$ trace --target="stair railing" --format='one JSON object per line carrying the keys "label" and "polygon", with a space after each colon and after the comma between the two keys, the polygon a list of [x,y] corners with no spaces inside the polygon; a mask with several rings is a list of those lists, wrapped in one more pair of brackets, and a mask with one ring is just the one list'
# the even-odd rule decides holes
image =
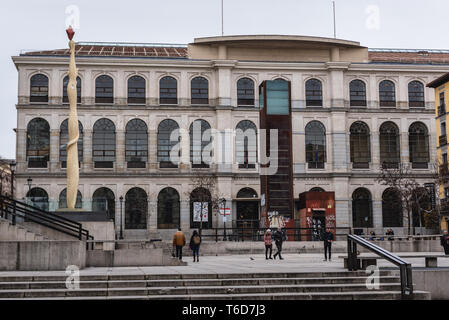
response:
{"label": "stair railing", "polygon": [[76,238],[79,240],[94,240],[93,236],[90,235],[88,230],[82,228],[82,224],[80,223],[41,209],[13,199],[4,195],[0,195],[0,215],[5,219],[9,219],[10,216],[12,224],[15,225],[18,218],[22,218],[26,222],[30,221]]}
{"label": "stair railing", "polygon": [[413,290],[412,271],[411,264],[390,252],[357,235],[349,234],[347,236],[347,241],[348,245],[347,249],[348,253],[348,259],[347,266],[349,271],[354,271],[359,270],[360,266],[357,262],[357,246],[358,244],[365,248],[390,262],[399,267],[400,272],[401,290],[401,295],[403,300],[409,299],[413,297]]}

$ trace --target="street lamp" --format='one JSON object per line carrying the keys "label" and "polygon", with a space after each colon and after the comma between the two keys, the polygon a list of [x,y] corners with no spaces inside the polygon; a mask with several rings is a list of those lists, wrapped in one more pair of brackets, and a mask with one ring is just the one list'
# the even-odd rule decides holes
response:
{"label": "street lamp", "polygon": [[32,184],[32,180],[33,180],[30,176],[27,180],[27,184],[29,189],[28,192],[29,193],[31,189]]}
{"label": "street lamp", "polygon": [[225,209],[226,199],[222,198],[219,199],[219,204],[222,210],[223,218],[224,230],[224,234],[223,241],[227,241],[226,226],[226,214]]}
{"label": "street lamp", "polygon": [[123,213],[121,212],[123,212],[122,208],[123,200],[123,196],[120,196],[119,201],[120,199],[120,234],[119,239],[122,240],[123,240],[123,230],[122,221],[123,219],[122,220]]}
{"label": "street lamp", "polygon": [[11,179],[11,190],[10,195],[11,193],[11,197],[14,201],[14,176],[16,167],[16,163],[17,162],[13,161],[10,163]]}
{"label": "street lamp", "polygon": [[[16,166],[16,162],[14,161],[13,160],[10,164],[11,178],[11,199],[14,200],[14,175]],[[15,225],[16,223],[16,204],[14,201],[13,209],[12,224]]]}

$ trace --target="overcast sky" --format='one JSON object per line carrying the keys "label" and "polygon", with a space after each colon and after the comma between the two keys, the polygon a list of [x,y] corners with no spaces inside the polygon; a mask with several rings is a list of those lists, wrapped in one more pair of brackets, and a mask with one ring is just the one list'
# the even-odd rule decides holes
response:
{"label": "overcast sky", "polygon": [[[124,1],[112,0],[16,0],[12,1],[0,0],[0,38],[1,42],[0,59],[0,104],[2,112],[0,119],[0,157],[15,158],[15,134],[12,129],[16,127],[17,73],[10,56],[19,54],[21,50],[50,49],[67,47],[67,39],[65,34],[66,22],[72,15],[66,13],[66,9],[73,4],[79,11],[79,28],[76,35],[75,41],[139,42],[154,43],[187,43],[192,41],[194,37],[221,35],[221,0],[128,0]],[[445,0],[336,0],[337,30],[337,38],[359,41],[362,45],[374,48],[418,48],[449,49],[449,38],[447,34],[447,18],[449,14],[449,1]],[[224,0],[224,35],[245,34],[290,34],[333,37],[332,0]]]}

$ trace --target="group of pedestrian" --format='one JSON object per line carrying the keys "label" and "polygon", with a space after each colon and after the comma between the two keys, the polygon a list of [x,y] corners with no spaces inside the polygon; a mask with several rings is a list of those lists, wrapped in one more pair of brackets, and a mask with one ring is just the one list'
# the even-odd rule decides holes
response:
{"label": "group of pedestrian", "polygon": [[[173,257],[175,257],[182,261],[182,250],[186,243],[186,239],[185,235],[179,227],[178,230],[173,237]],[[193,256],[193,262],[199,262],[199,252],[200,246],[202,239],[198,232],[194,229],[190,240],[189,247],[192,252]]]}
{"label": "group of pedestrian", "polygon": [[[287,240],[287,236],[285,232],[285,230],[274,229],[273,233],[271,229],[267,229],[264,235],[265,251],[266,260],[272,259],[276,259],[277,255],[281,261],[282,260],[284,259],[281,255],[283,242]],[[272,256],[272,244],[274,240],[276,246],[277,252]]]}

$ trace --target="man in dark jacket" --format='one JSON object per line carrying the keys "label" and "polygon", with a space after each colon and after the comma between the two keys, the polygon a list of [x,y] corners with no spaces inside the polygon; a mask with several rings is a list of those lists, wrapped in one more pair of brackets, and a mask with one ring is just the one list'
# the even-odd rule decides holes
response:
{"label": "man in dark jacket", "polygon": [[441,245],[442,245],[444,249],[445,255],[449,255],[449,235],[446,229],[445,231],[444,229],[443,234],[441,237]]}
{"label": "man in dark jacket", "polygon": [[327,227],[326,232],[323,233],[324,248],[325,260],[323,261],[327,261],[327,253],[329,253],[329,261],[331,261],[331,253],[332,241],[334,241],[334,234],[332,233],[330,228],[328,228]]}
{"label": "man in dark jacket", "polygon": [[275,260],[277,255],[280,258],[278,259],[283,260],[282,256],[281,255],[283,239],[283,235],[281,231],[278,229],[274,232],[273,237],[274,240],[276,245],[277,251],[274,255],[273,257]]}

